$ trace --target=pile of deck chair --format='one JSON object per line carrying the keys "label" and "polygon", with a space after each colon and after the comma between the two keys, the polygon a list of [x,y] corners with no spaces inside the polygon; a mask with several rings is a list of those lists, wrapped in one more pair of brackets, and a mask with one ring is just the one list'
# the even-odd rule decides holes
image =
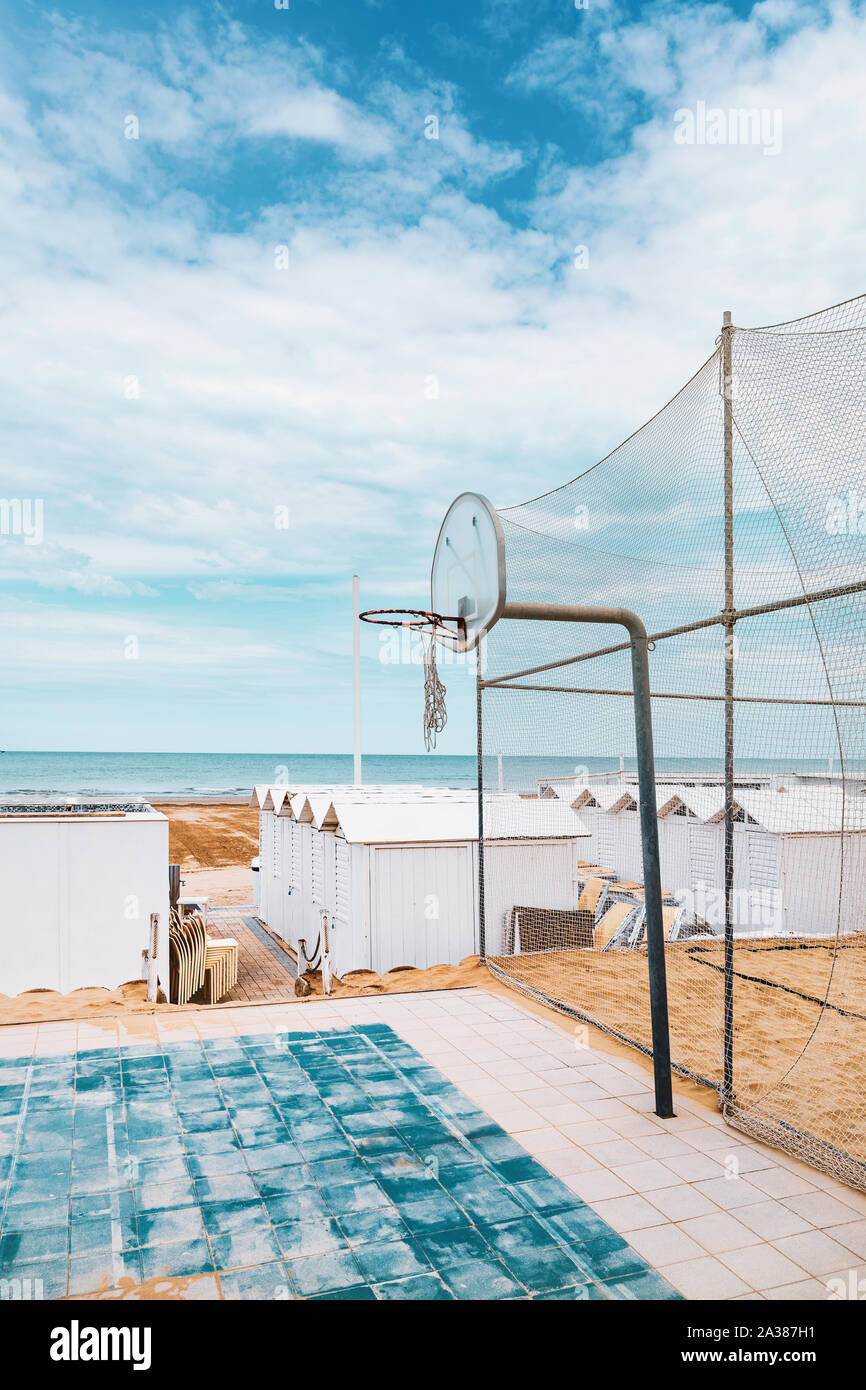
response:
{"label": "pile of deck chair", "polygon": [[[646,948],[646,914],[642,884],[617,882],[617,875],[596,865],[581,864],[582,877],[577,905],[572,909],[544,909],[521,906],[512,906],[506,922],[505,954],[576,949],[614,950]],[[700,918],[690,921],[685,908],[672,895],[665,893],[662,908],[665,941],[669,942],[716,935],[716,931]]]}
{"label": "pile of deck chair", "polygon": [[201,913],[193,912],[180,916],[175,908],[171,910],[169,932],[169,973],[171,1002],[181,1004],[191,1002],[216,1003],[235,987],[238,976],[238,942],[232,938],[209,937]]}

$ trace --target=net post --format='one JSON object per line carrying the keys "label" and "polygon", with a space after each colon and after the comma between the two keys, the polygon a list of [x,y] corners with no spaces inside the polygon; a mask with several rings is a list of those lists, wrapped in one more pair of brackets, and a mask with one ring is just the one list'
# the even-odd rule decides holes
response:
{"label": "net post", "polygon": [[644,885],[654,1078],[656,1106],[655,1112],[661,1119],[674,1117],[672,1090],[669,1027],[659,844],[656,799],[647,636],[631,632],[631,649]]}
{"label": "net post", "polygon": [[734,642],[736,617],[734,603],[733,508],[733,453],[732,324],[730,311],[724,311],[721,338],[723,397],[724,495],[724,607],[723,611],[724,653],[724,947],[723,1072],[722,1101],[724,1105],[733,1101],[733,984],[734,962],[733,898],[734,846]]}
{"label": "net post", "polygon": [[479,892],[478,896],[479,912],[479,954],[481,962],[485,962],[486,952],[486,941],[484,891],[484,855],[483,782],[482,710],[483,687],[482,676],[482,664],[479,652],[477,659],[476,678],[476,724],[477,746],[477,789],[478,839],[477,843]]}
{"label": "net post", "polygon": [[631,647],[643,860],[653,1062],[656,1113],[661,1119],[674,1117],[672,1090],[668,1007],[655,782],[647,633],[644,625],[636,614],[627,609],[577,605],[506,602],[501,617],[514,620],[612,624],[623,626],[628,633]]}

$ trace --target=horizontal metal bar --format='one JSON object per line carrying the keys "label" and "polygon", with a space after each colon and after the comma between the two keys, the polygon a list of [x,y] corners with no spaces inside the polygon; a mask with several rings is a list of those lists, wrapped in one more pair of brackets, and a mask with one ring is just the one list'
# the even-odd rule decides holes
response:
{"label": "horizontal metal bar", "polygon": [[[866,591],[866,580],[863,580],[757,606],[720,613],[705,619],[648,635],[648,642],[653,643],[728,622],[735,623],[740,620],[843,596]],[[631,649],[630,643],[626,642],[589,652],[524,669],[482,682],[483,687],[489,688],[505,682]],[[559,608],[559,605],[523,604],[506,603],[503,617],[525,620],[545,620],[541,610]],[[628,611],[619,609],[609,609],[610,614]],[[611,623],[622,621],[612,617]]]}
{"label": "horizontal metal bar", "polygon": [[[545,685],[495,681],[490,683],[482,682],[488,688],[507,690],[537,691],[548,693],[572,693],[586,695],[633,697],[633,691],[625,689],[615,689]],[[866,708],[866,700],[855,701],[788,697],[734,696],[734,702],[764,704]],[[724,702],[724,694],[716,694],[651,691],[652,699],[674,699]]]}

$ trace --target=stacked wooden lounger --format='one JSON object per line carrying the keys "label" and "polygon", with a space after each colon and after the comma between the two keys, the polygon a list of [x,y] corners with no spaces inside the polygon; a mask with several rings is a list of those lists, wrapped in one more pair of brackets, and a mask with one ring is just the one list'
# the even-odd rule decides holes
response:
{"label": "stacked wooden lounger", "polygon": [[214,1003],[225,996],[237,984],[238,968],[238,942],[232,938],[213,938],[208,935],[200,913],[188,913],[181,917],[172,909],[169,933],[169,957],[170,999],[172,1003],[186,1004],[201,994],[205,1003]]}

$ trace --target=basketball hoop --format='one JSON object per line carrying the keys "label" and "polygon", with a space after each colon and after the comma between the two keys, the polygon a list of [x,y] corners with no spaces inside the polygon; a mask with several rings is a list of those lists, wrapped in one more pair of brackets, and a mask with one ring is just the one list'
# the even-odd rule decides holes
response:
{"label": "basketball hoop", "polygon": [[382,609],[365,611],[358,616],[365,622],[397,628],[406,627],[419,633],[422,639],[424,670],[424,737],[426,751],[432,751],[436,746],[437,736],[443,731],[447,721],[445,700],[446,688],[439,678],[436,665],[437,638],[445,636],[462,641],[465,633],[465,623],[462,618],[446,616],[423,610],[401,609]]}

